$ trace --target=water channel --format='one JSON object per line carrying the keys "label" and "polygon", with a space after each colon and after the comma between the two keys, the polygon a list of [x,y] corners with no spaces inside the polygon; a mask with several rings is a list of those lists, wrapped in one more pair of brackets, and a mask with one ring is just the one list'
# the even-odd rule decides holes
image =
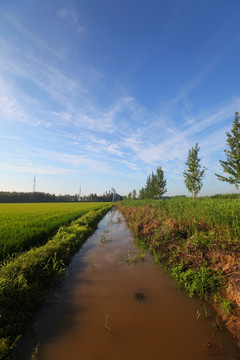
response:
{"label": "water channel", "polygon": [[[136,264],[121,260],[122,255],[126,257],[130,248],[133,253],[138,253],[139,249],[135,247],[133,238],[126,226],[123,218],[119,211],[112,209],[99,224],[98,230],[88,240],[73,259],[61,288],[56,297],[51,303],[44,307],[38,316],[36,329],[30,331],[21,347],[21,360],[29,359],[30,351],[39,343],[36,359],[41,360],[141,360],[184,360],[212,359],[223,360],[240,360],[240,351],[230,334],[226,330],[220,331],[216,328],[215,313],[198,299],[191,299],[177,289],[171,280],[159,265],[154,265],[151,255],[146,254],[144,261],[140,261]],[[202,315],[197,319],[200,309],[202,309]]]}

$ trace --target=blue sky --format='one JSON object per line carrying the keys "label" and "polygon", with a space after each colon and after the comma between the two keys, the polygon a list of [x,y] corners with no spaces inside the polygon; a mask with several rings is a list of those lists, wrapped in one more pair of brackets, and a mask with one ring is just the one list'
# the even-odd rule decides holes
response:
{"label": "blue sky", "polygon": [[33,177],[36,176],[36,190],[58,194],[76,194],[81,186],[82,195],[92,192],[100,194],[114,187],[118,193],[124,195],[145,185],[147,176],[160,165],[167,181],[167,195],[188,194],[182,175],[189,149],[198,142],[200,149],[201,164],[208,169],[200,195],[209,195],[234,191],[234,187],[218,181],[214,174],[221,173],[220,159],[225,161],[226,132],[231,130],[235,112],[240,110],[239,66],[240,50],[240,33],[239,26],[240,0],[77,0],[73,1],[51,0],[0,0],[0,191],[33,191]]}

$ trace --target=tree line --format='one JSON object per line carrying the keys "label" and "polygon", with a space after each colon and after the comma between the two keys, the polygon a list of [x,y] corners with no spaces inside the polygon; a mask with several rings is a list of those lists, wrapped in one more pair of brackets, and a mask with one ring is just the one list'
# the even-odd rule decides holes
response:
{"label": "tree line", "polygon": [[41,192],[0,192],[0,203],[30,203],[53,202],[108,202],[120,200],[123,198],[117,194],[113,195],[110,191],[103,194],[104,195],[99,195],[91,193],[91,194],[84,196],[79,196],[78,194],[72,195],[67,194],[65,195],[58,195]]}
{"label": "tree line", "polygon": [[[238,189],[240,184],[240,122],[239,113],[235,111],[235,116],[231,131],[226,133],[227,137],[227,143],[228,149],[224,150],[226,157],[225,161],[221,160],[219,161],[223,169],[223,172],[227,174],[227,176],[216,174],[217,179],[235,185],[236,189]],[[203,179],[207,169],[200,164],[199,151],[200,149],[197,142],[194,147],[189,150],[187,159],[185,163],[186,168],[183,172],[184,181],[187,189],[192,195],[194,200],[203,186]],[[160,199],[167,190],[166,187],[166,181],[164,177],[164,173],[162,167],[158,166],[155,174],[153,173],[147,177],[147,179],[145,187],[141,188],[139,192],[139,199]],[[137,199],[136,190],[134,190],[128,194],[128,199]]]}

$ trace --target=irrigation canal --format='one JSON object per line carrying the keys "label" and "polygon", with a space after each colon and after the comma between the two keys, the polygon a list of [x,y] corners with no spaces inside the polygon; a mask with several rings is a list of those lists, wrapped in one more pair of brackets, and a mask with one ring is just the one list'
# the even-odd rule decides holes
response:
{"label": "irrigation canal", "polygon": [[[180,292],[159,265],[154,265],[151,255],[146,254],[145,259],[135,264],[121,260],[122,255],[127,257],[128,252],[133,255],[139,252],[119,210],[112,209],[99,224],[99,228],[94,235],[90,237],[73,260],[61,288],[58,292],[56,298],[43,308],[38,316],[36,329],[29,332],[21,346],[21,360],[30,359],[32,351],[39,343],[36,359],[41,360],[131,360],[183,360],[214,359],[221,360],[240,359],[240,351],[233,339],[227,331],[219,331],[216,326],[215,313],[211,309],[198,299],[191,299],[186,295]],[[199,309],[202,314],[198,320]]]}

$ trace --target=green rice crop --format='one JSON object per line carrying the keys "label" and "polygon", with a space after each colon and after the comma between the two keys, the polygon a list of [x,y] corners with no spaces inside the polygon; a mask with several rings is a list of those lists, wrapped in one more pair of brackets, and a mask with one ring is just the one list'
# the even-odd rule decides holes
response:
{"label": "green rice crop", "polygon": [[50,236],[54,234],[60,226],[67,224],[71,221],[81,216],[91,210],[96,210],[108,204],[105,202],[103,203],[40,203],[6,204],[0,204],[0,260],[2,260],[12,256],[13,254],[28,250],[33,246],[38,246],[46,243]]}

